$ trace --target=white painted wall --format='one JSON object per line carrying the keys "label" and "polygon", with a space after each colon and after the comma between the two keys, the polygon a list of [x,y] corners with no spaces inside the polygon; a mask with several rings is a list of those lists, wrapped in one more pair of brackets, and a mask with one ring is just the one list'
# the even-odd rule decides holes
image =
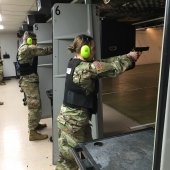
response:
{"label": "white painted wall", "polygon": [[3,66],[4,72],[4,77],[7,77],[16,76],[15,69],[13,62],[16,61],[17,47],[17,38],[16,33],[0,33],[0,38],[1,54],[2,58],[4,53],[5,54],[6,51],[10,56],[11,57],[7,59],[3,59],[4,67]]}
{"label": "white painted wall", "polygon": [[137,63],[137,65],[148,64],[156,63],[160,63],[161,55],[162,42],[163,28],[151,28],[144,30],[136,31],[136,46],[148,46],[150,47],[149,51],[143,52],[141,57],[140,58]]}

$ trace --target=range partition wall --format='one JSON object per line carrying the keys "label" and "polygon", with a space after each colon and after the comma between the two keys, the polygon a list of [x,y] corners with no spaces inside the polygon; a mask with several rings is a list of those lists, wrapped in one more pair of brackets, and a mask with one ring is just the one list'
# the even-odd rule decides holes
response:
{"label": "range partition wall", "polygon": [[[56,120],[59,113],[61,105],[63,101],[64,90],[65,80],[65,75],[68,62],[70,58],[75,57],[67,49],[67,48],[78,34],[86,34],[92,36],[96,40],[97,44],[97,52],[96,56],[100,59],[100,38],[99,34],[100,34],[99,30],[100,26],[99,23],[99,19],[96,15],[96,5],[74,4],[58,3],[53,6],[52,11],[53,33],[53,162],[55,165],[58,158],[58,132]],[[96,116],[93,117],[93,137],[95,138],[99,137],[101,133],[99,129],[102,129],[102,124],[98,121],[102,122],[101,113]],[[101,108],[100,111],[101,112]]]}
{"label": "range partition wall", "polygon": [[[52,116],[52,111],[51,104],[50,100],[47,95],[47,91],[52,89],[52,55],[48,55],[46,56],[39,56],[38,59],[38,68],[39,80],[40,94],[42,105],[42,118],[47,118]],[[35,25],[34,23],[33,30],[34,32],[37,36],[37,43],[39,47],[44,47],[49,45],[52,46],[52,24],[50,23],[36,23]]]}

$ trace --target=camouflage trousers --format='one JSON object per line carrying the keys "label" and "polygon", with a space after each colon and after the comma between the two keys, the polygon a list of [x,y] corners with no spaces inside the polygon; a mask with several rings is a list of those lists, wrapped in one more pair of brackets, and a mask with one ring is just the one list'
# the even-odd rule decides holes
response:
{"label": "camouflage trousers", "polygon": [[59,137],[58,141],[59,145],[59,159],[56,166],[56,170],[78,170],[78,166],[72,154],[70,149],[76,146],[79,142],[83,142],[92,140],[91,128],[91,124],[89,122],[90,117],[88,112],[86,111],[88,110],[81,109],[83,110],[67,107],[66,107],[62,105],[61,108],[60,114],[57,119],[57,123],[59,132]]}
{"label": "camouflage trousers", "polygon": [[41,113],[41,102],[39,88],[39,82],[38,75],[34,74],[30,74],[32,75],[26,75],[22,77],[22,81],[19,83],[21,83],[21,87],[23,90],[26,96],[28,108],[29,113],[28,114],[28,126],[29,130],[35,130],[35,129],[40,121]]}
{"label": "camouflage trousers", "polygon": [[4,81],[3,80],[3,67],[4,66],[0,65],[0,82]]}

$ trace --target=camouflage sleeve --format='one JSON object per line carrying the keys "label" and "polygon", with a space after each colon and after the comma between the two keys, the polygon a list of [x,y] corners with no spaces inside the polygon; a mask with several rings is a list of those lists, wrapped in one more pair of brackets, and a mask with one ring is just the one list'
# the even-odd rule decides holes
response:
{"label": "camouflage sleeve", "polygon": [[38,47],[34,45],[30,45],[29,47],[28,45],[27,52],[30,54],[28,55],[35,56],[42,56],[52,54],[52,47],[51,46],[42,48]]}
{"label": "camouflage sleeve", "polygon": [[19,54],[20,55],[29,56],[27,57],[42,56],[52,54],[52,47],[50,46],[42,48],[38,47],[35,45],[30,45],[28,46],[22,46],[24,47],[20,49]]}
{"label": "camouflage sleeve", "polygon": [[92,72],[93,72],[100,77],[105,77],[116,76],[125,71],[134,67],[135,66],[135,62],[130,58],[126,55],[121,55],[123,56],[118,56],[109,58],[101,61],[94,61],[91,65]]}
{"label": "camouflage sleeve", "polygon": [[79,85],[83,88],[85,89],[87,94],[90,92],[94,91],[95,87],[94,81],[92,81],[96,78],[109,77],[113,77],[118,75],[129,69],[134,67],[135,65],[135,64],[132,59],[125,55],[120,57],[120,56],[115,58],[114,60],[110,60],[110,62],[99,61],[89,62],[82,62],[76,67],[74,72],[73,79],[74,83],[78,84]]}

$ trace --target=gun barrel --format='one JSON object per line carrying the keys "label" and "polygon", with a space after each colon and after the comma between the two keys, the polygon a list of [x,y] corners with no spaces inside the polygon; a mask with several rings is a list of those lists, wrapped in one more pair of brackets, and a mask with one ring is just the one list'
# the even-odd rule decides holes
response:
{"label": "gun barrel", "polygon": [[149,50],[149,47],[136,47],[135,46],[134,51],[140,51],[138,52],[147,51]]}

